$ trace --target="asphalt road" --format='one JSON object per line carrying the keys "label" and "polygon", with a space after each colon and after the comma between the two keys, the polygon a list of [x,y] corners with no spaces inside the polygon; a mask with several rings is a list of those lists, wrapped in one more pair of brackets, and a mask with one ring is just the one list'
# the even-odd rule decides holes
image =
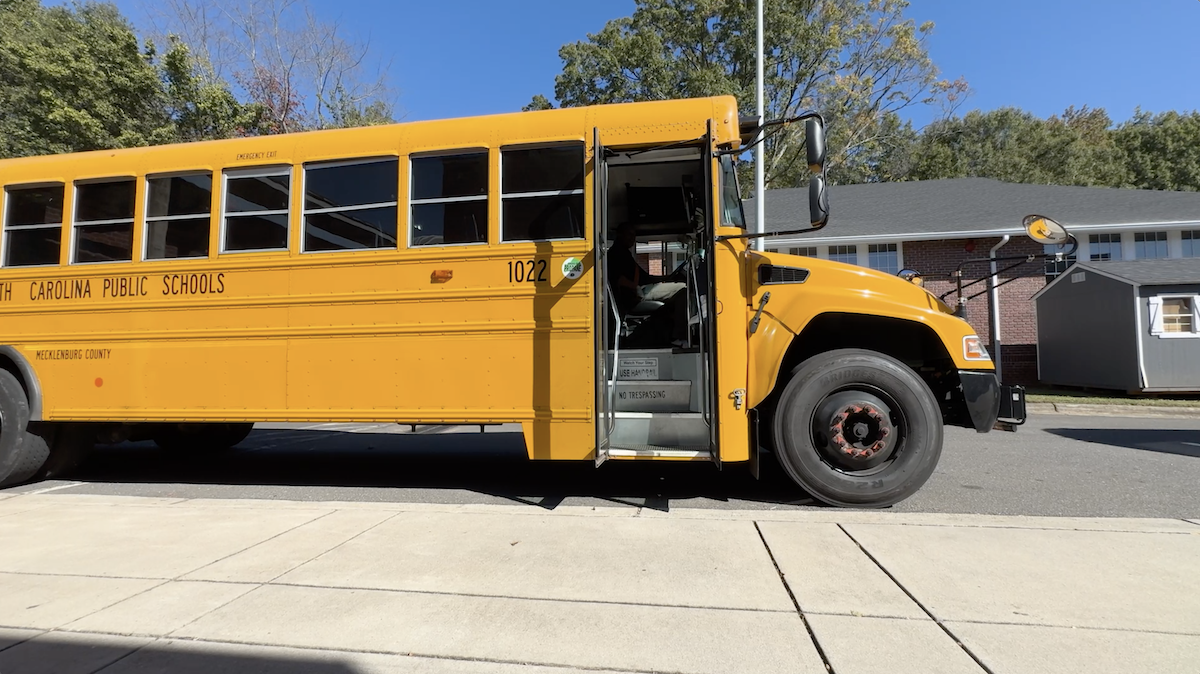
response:
{"label": "asphalt road", "polygon": [[[7,490],[199,498],[240,498],[457,503],[507,503],[553,508],[561,504],[606,507],[767,509],[820,507],[790,482],[772,460],[765,460],[762,480],[754,480],[744,467],[730,466],[720,471],[710,464],[609,462],[597,470],[590,462],[528,462],[518,426],[490,428],[487,433],[448,433],[437,427],[420,427],[416,433],[395,425],[314,424],[287,426],[260,425],[239,448],[226,452],[190,455],[168,454],[145,442],[98,449],[67,479],[25,485]],[[897,511],[1051,516],[1200,517],[1200,419],[1156,419],[1038,415],[1015,433],[995,432],[983,435],[949,427],[939,469],[919,493],[893,508]]]}

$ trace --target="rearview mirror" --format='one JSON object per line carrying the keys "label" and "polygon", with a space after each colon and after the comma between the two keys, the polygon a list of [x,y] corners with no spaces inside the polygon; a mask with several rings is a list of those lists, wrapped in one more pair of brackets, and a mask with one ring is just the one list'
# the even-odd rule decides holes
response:
{"label": "rearview mirror", "polygon": [[1071,238],[1065,227],[1053,220],[1044,216],[1036,215],[1028,215],[1023,220],[1023,225],[1028,236],[1035,241],[1047,245],[1062,245],[1068,243]]}
{"label": "rearview mirror", "polygon": [[810,178],[809,185],[810,224],[815,228],[823,227],[827,223],[829,216],[829,210],[825,178],[821,175],[815,175]]}
{"label": "rearview mirror", "polygon": [[805,122],[807,161],[810,170],[814,173],[822,173],[826,159],[826,147],[823,121],[818,117],[809,117]]}

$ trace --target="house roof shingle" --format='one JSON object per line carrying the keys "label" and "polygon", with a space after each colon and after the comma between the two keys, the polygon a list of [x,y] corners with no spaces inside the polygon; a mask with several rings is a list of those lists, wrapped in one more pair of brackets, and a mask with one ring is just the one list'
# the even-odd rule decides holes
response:
{"label": "house roof shingle", "polygon": [[[984,178],[964,178],[939,180],[831,186],[830,191],[831,219],[828,227],[820,231],[786,237],[797,242],[856,239],[926,240],[946,238],[967,238],[1022,233],[1021,218],[1034,213],[1051,217],[1073,230],[1089,230],[1131,226],[1196,223],[1200,228],[1200,192],[1174,192],[1109,188],[1015,184]],[[779,189],[768,191],[766,220],[768,232],[804,228],[808,221],[808,189]],[[752,223],[755,218],[753,198],[745,201],[746,218]]]}
{"label": "house roof shingle", "polygon": [[1119,261],[1098,261],[1078,262],[1073,268],[1093,270],[1138,285],[1180,285],[1200,283],[1200,258],[1177,258],[1175,259],[1150,259]]}

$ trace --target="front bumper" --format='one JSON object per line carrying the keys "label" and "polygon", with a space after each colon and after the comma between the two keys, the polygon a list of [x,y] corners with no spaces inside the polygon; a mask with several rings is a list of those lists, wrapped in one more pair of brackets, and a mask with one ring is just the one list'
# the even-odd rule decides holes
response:
{"label": "front bumper", "polygon": [[989,432],[995,425],[1000,412],[1001,389],[998,379],[993,371],[980,371],[960,370],[959,374],[963,395],[972,426],[980,433]]}

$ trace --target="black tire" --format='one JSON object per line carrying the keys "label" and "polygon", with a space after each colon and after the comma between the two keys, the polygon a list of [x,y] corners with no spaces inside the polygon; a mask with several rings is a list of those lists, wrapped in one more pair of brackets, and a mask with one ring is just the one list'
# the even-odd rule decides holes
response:
{"label": "black tire", "polygon": [[937,400],[923,380],[903,363],[880,353],[858,349],[843,349],[820,354],[802,362],[793,372],[780,397],[774,416],[773,431],[778,461],[791,478],[816,499],[831,505],[853,507],[888,507],[914,494],[931,476],[941,455],[943,436],[942,418]]}
{"label": "black tire", "polygon": [[242,442],[253,429],[253,423],[222,423],[201,425],[181,424],[173,424],[164,426],[154,433],[153,440],[160,448],[170,451],[205,452],[228,450]]}
{"label": "black tire", "polygon": [[0,488],[27,481],[35,475],[45,462],[49,452],[45,444],[32,439],[27,432],[29,421],[28,399],[19,381],[8,371],[0,370]]}

